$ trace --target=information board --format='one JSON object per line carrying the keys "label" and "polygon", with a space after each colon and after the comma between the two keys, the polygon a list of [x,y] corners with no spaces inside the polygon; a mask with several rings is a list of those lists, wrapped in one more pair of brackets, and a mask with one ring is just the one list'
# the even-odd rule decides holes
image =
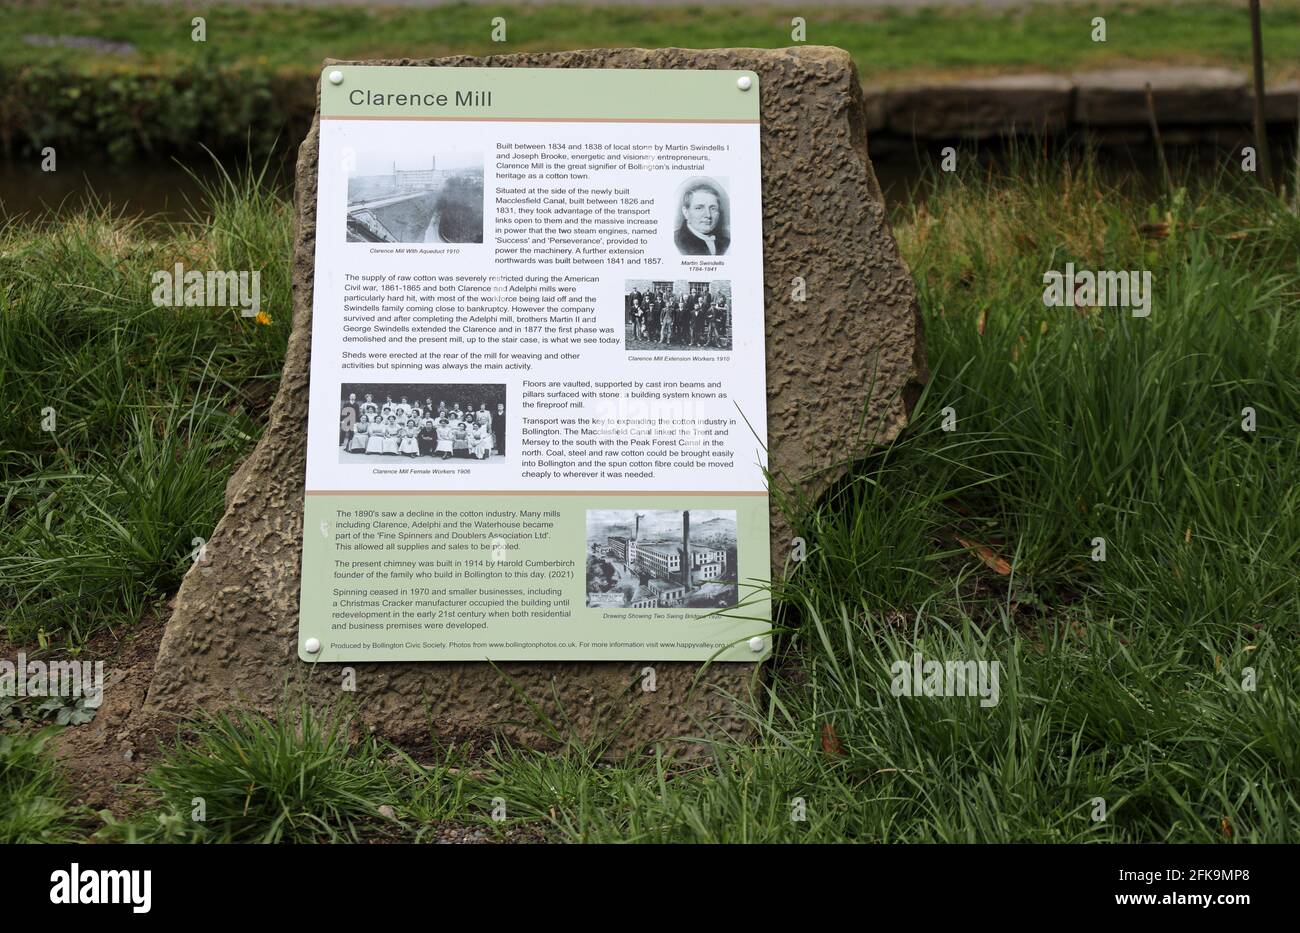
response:
{"label": "information board", "polygon": [[299,654],[306,661],[573,660],[760,660],[770,651],[769,565],[758,77],[753,72],[336,66],[322,75],[315,269]]}

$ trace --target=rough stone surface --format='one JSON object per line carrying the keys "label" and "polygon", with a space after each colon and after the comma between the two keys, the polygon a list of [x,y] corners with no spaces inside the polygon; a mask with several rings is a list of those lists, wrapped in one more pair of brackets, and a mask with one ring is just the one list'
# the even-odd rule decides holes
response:
{"label": "rough stone surface", "polygon": [[[885,220],[883,200],[867,155],[864,101],[852,59],[842,50],[808,47],[795,50],[607,50],[397,62],[379,64],[513,67],[751,69],[761,75],[765,282],[770,464],[779,484],[818,494],[840,471],[837,464],[866,446],[857,425],[881,425],[881,441],[896,435],[925,376],[920,324],[913,284]],[[300,576],[319,120],[300,149],[297,168],[293,330],[268,429],[231,486],[228,508],[208,543],[206,560],[190,569],[162,640],[152,683],[139,717],[144,722],[239,704],[274,712],[291,691],[302,689],[317,702],[337,700],[341,664],[308,666],[297,659],[296,636]],[[703,734],[703,722],[738,732],[742,727],[727,694],[744,696],[761,673],[754,665],[657,663],[657,693],[639,690],[641,663],[509,663],[357,663],[355,705],[367,726],[397,741],[470,740],[496,729],[519,741],[545,745],[549,741],[516,691],[538,703],[566,733],[605,736],[626,719],[611,750],[624,751],[650,742]],[[790,528],[773,515],[773,565],[779,573],[789,548]],[[798,275],[807,281],[808,302],[791,303],[791,282]]]}
{"label": "rough stone surface", "polygon": [[1065,130],[1069,120],[1074,85],[1064,77],[1044,74],[1027,74],[975,79],[938,85],[922,85],[899,88],[888,92],[885,105],[889,129],[895,133],[931,139],[982,138],[1019,132],[1053,133]]}
{"label": "rough stone surface", "polygon": [[1179,68],[1125,69],[1079,74],[1074,77],[1076,87],[1074,113],[1075,121],[1090,124],[1147,124],[1149,120],[1145,87],[1150,82],[1158,124],[1233,122],[1250,118],[1249,92],[1245,78],[1228,68]]}

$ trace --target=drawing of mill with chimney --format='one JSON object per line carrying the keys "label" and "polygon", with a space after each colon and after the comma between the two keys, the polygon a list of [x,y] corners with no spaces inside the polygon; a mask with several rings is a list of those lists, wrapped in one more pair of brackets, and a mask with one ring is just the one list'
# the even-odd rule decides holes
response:
{"label": "drawing of mill with chimney", "polygon": [[600,608],[645,609],[665,608],[716,609],[734,607],[739,600],[736,573],[736,511],[698,510],[588,510],[587,515],[587,607]]}

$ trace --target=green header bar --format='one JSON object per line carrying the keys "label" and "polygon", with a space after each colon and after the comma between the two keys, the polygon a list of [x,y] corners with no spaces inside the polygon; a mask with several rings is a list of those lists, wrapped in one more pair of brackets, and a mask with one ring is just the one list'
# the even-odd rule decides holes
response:
{"label": "green header bar", "polygon": [[[341,65],[326,67],[321,76],[321,118],[481,119],[486,120],[758,122],[759,116],[759,82],[755,72],[694,70],[483,68]],[[335,85],[331,75],[343,79]]]}

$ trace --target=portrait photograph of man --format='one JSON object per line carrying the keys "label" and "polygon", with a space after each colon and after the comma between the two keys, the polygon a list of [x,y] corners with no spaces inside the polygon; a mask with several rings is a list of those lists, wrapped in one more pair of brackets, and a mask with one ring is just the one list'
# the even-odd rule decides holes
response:
{"label": "portrait photograph of man", "polygon": [[680,254],[690,256],[724,256],[730,244],[727,195],[724,187],[716,180],[702,177],[689,180],[681,187],[674,239]]}

